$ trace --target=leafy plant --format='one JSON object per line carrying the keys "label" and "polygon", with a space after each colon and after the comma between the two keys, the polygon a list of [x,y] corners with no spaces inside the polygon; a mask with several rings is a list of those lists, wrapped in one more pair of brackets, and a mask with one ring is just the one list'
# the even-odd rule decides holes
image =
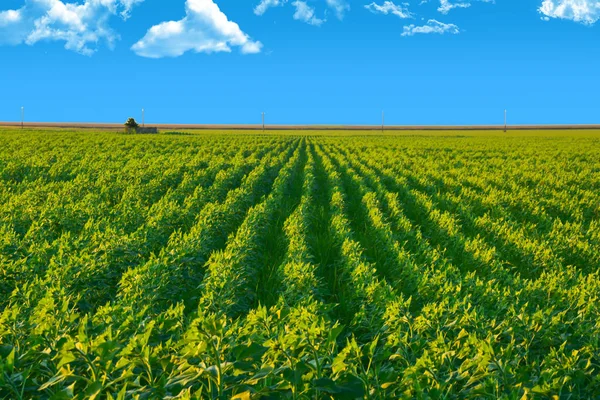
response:
{"label": "leafy plant", "polygon": [[61,398],[297,399],[478,398],[522,399],[600,397],[600,185],[600,143],[596,136],[535,133],[518,137],[387,136],[325,135],[223,135],[212,133],[139,138],[100,133],[88,136],[75,132],[29,132],[26,136],[0,130],[0,365],[0,399]]}

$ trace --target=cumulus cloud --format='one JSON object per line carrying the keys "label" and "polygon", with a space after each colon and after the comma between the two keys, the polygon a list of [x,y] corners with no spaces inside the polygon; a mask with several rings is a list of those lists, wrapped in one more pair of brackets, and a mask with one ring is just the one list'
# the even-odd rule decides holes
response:
{"label": "cumulus cloud", "polygon": [[144,1],[142,0],[86,0],[82,3],[66,3],[61,0],[26,0],[24,5],[20,9],[0,11],[0,44],[8,44],[15,45],[25,43],[31,46],[41,41],[64,41],[66,49],[75,51],[85,55],[92,55],[96,50],[94,46],[103,41],[111,48],[119,37],[108,25],[108,21],[112,16],[120,14],[123,19],[127,19],[133,6]]}
{"label": "cumulus cloud", "polygon": [[151,58],[178,57],[189,51],[209,53],[220,52],[231,52],[231,47],[239,47],[243,54],[259,53],[263,47],[261,42],[252,40],[247,34],[242,31],[237,23],[230,21],[213,0],[187,0],[185,4],[186,10],[186,16],[178,21],[169,21],[161,23],[150,28],[144,37],[132,46],[132,50],[138,55]]}
{"label": "cumulus cloud", "polygon": [[551,18],[564,19],[588,25],[594,25],[600,18],[600,1],[596,0],[544,0],[539,10],[544,19],[548,20]]}
{"label": "cumulus cloud", "polygon": [[391,1],[386,1],[381,5],[379,5],[374,2],[365,6],[365,8],[373,13],[379,13],[387,15],[392,14],[397,16],[403,19],[413,18],[413,14],[404,7],[400,5],[397,5]]}
{"label": "cumulus cloud", "polygon": [[327,5],[334,11],[336,15],[339,19],[343,19],[345,12],[349,11],[350,7],[348,3],[344,0],[326,0]]}
{"label": "cumulus cloud", "polygon": [[452,34],[456,34],[460,33],[460,29],[456,25],[452,24],[446,24],[433,19],[430,19],[425,25],[421,26],[417,26],[412,24],[408,26],[404,26],[402,36],[413,36],[416,34],[428,34],[432,33],[441,34],[449,33]]}
{"label": "cumulus cloud", "polygon": [[1,11],[0,14],[0,26],[3,26],[18,22],[22,19],[21,10],[7,10],[5,11]]}

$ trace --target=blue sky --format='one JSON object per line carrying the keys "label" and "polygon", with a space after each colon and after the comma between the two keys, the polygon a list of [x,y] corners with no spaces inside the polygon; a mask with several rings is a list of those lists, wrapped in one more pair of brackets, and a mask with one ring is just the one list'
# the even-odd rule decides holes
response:
{"label": "blue sky", "polygon": [[120,122],[131,116],[141,119],[141,109],[145,107],[147,123],[259,123],[261,111],[267,112],[267,122],[289,124],[378,124],[385,109],[387,124],[477,124],[502,123],[504,108],[508,109],[510,123],[600,123],[600,0],[411,0],[407,1],[363,0],[79,0],[2,0],[0,7],[0,121],[20,120],[20,106],[24,106],[27,121],[73,121]]}

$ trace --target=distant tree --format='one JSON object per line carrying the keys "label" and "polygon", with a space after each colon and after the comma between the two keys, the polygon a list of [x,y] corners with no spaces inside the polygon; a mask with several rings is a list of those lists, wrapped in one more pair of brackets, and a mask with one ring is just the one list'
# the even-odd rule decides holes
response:
{"label": "distant tree", "polygon": [[131,133],[133,132],[134,134],[139,126],[139,125],[135,120],[135,119],[130,117],[124,125],[125,125],[127,132]]}

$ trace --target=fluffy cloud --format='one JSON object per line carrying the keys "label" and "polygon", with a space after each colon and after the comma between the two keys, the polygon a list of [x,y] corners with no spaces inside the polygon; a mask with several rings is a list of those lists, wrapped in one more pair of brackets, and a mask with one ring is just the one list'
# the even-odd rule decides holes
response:
{"label": "fluffy cloud", "polygon": [[421,26],[417,26],[413,24],[408,26],[404,26],[402,36],[413,36],[416,34],[428,34],[432,33],[441,34],[449,33],[452,34],[456,34],[460,33],[460,29],[456,25],[452,24],[447,24],[440,22],[436,20],[430,19],[425,25]]}
{"label": "fluffy cloud", "polygon": [[27,0],[21,9],[0,11],[0,44],[10,44],[15,45],[23,43],[31,45],[41,41],[64,41],[66,49],[72,50],[85,55],[91,55],[97,50],[90,46],[105,41],[110,48],[119,37],[108,25],[108,21],[112,16],[120,14],[124,20],[128,18],[131,8],[144,0],[86,0],[82,3],[66,3],[60,0]]}
{"label": "fluffy cloud", "polygon": [[22,17],[21,12],[20,10],[8,10],[0,12],[0,26],[3,26],[19,22],[20,21]]}
{"label": "fluffy cloud", "polygon": [[319,26],[323,24],[325,20],[317,18],[315,15],[315,9],[309,6],[305,1],[297,0],[292,3],[296,8],[293,18],[307,23],[312,25]]}
{"label": "fluffy cloud", "polygon": [[392,14],[397,16],[403,19],[413,18],[413,14],[403,7],[404,6],[394,4],[392,1],[386,1],[381,5],[379,5],[374,2],[364,7],[373,13]]}
{"label": "fluffy cloud", "polygon": [[242,31],[237,23],[230,21],[213,0],[186,0],[186,15],[182,20],[164,22],[150,28],[142,39],[132,46],[132,50],[138,55],[151,58],[172,57],[178,57],[189,51],[210,53],[217,52],[230,52],[232,47],[239,47],[243,54],[259,53],[263,45],[257,41],[252,41],[248,35]]}
{"label": "fluffy cloud", "polygon": [[539,10],[546,20],[552,18],[565,19],[570,20],[588,25],[594,25],[600,18],[600,1],[594,0],[544,0]]}

